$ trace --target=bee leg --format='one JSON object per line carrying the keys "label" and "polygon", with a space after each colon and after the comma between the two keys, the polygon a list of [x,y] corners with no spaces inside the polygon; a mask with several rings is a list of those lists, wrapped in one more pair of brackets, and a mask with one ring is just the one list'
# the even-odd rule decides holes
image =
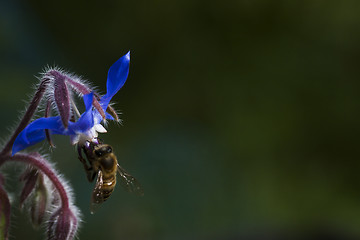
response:
{"label": "bee leg", "polygon": [[96,172],[94,171],[91,172],[93,173],[89,173],[89,171],[87,176],[89,181],[92,182],[95,178],[96,176]]}
{"label": "bee leg", "polygon": [[92,167],[88,165],[86,159],[83,158],[81,150],[83,149],[79,146],[77,147],[78,153],[78,159],[80,160],[84,167],[84,169],[87,174],[87,178],[89,182],[92,182],[94,180],[95,176],[95,172],[94,172]]}
{"label": "bee leg", "polygon": [[94,179],[96,175],[96,173],[94,172],[92,167],[90,167],[87,171],[86,169],[87,177],[87,178],[89,182],[93,182]]}

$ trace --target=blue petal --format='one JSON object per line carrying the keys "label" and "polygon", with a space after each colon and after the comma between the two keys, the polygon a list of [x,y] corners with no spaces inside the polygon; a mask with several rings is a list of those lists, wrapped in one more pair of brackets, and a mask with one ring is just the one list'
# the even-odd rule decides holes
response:
{"label": "blue petal", "polygon": [[12,152],[13,156],[17,152],[22,150],[39,142],[44,140],[46,136],[44,130],[47,129],[51,130],[51,134],[70,135],[74,135],[80,132],[84,132],[90,128],[94,125],[93,120],[92,109],[93,93],[89,93],[91,94],[84,95],[83,99],[86,107],[86,111],[82,115],[79,120],[75,123],[69,122],[69,126],[68,129],[65,129],[59,116],[46,118],[40,118],[29,124],[18,136],[15,141],[13,145]]}
{"label": "blue petal", "polygon": [[30,138],[34,131],[41,130],[50,129],[48,130],[53,130],[57,132],[56,134],[61,134],[65,135],[65,130],[62,124],[61,119],[59,116],[55,116],[57,117],[41,118],[40,118],[29,124],[23,131],[24,132],[24,136],[25,142],[29,136]]}
{"label": "blue petal", "polygon": [[12,149],[12,155],[13,155],[19,151],[20,151],[41,141],[45,139],[45,131],[37,130],[39,131],[35,131],[31,137],[27,138],[27,140],[24,139],[24,135],[25,135],[23,131],[19,134],[14,143]]}
{"label": "blue petal", "polygon": [[108,113],[106,111],[105,115],[106,113],[106,119],[113,120],[115,120],[113,116],[112,116]]}
{"label": "blue petal", "polygon": [[[94,125],[96,124],[100,124],[103,120],[103,119],[99,112],[95,109],[94,108],[93,113]],[[107,112],[105,113],[106,119],[111,120],[115,120],[114,117],[113,117],[108,113]]]}
{"label": "blue petal", "polygon": [[110,68],[108,72],[107,83],[107,93],[101,98],[100,102],[103,108],[106,110],[107,106],[109,103],[111,99],[120,89],[124,84],[128,76],[129,71],[130,57],[130,51],[114,63]]}
{"label": "blue petal", "polygon": [[61,118],[59,117],[51,117],[49,118],[41,118],[36,120],[28,125],[17,137],[13,145],[12,152],[13,155],[17,152],[35,144],[45,139],[45,129],[49,129],[55,131],[52,133],[57,134],[64,134],[65,136],[65,130],[63,126],[62,125]]}
{"label": "blue petal", "polygon": [[93,92],[90,93],[85,95],[84,94],[83,98],[86,110],[88,110],[92,107],[93,97]]}
{"label": "blue petal", "polygon": [[69,122],[69,126],[68,131],[69,129],[70,134],[75,134],[85,132],[94,126],[94,120],[92,108],[93,94],[94,93],[90,93],[88,94],[83,96],[84,101],[86,109],[86,110],[81,116],[76,123]]}

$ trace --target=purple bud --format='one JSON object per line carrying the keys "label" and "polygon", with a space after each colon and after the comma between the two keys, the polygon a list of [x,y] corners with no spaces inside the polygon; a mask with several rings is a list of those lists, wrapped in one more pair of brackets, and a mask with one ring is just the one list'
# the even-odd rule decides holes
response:
{"label": "purple bud", "polygon": [[69,92],[66,83],[66,77],[57,71],[54,70],[49,73],[54,77],[54,98],[63,124],[66,129],[68,126],[68,122],[70,118],[70,105]]}
{"label": "purple bud", "polygon": [[48,200],[46,186],[45,188],[43,176],[39,173],[36,189],[35,188],[34,194],[30,207],[30,214],[32,223],[34,227],[36,227],[40,226],[43,222],[45,218],[47,206],[48,206]]}
{"label": "purple bud", "polygon": [[50,218],[49,220],[48,233],[48,240],[70,240],[74,238],[77,230],[78,225],[77,222],[78,222],[76,217],[75,216],[69,208],[61,208],[55,212]]}
{"label": "purple bud", "polygon": [[44,183],[44,178],[41,172],[34,169],[28,168],[22,175],[20,179],[25,182],[25,183],[20,196],[20,206],[22,207],[24,203],[29,197],[31,193],[33,193],[29,200],[30,204],[30,215],[32,223],[34,227],[38,227],[44,221],[48,204],[47,190]]}
{"label": "purple bud", "polygon": [[31,168],[27,168],[29,169],[26,169],[22,175],[21,174],[20,180],[25,182],[24,186],[21,192],[20,199],[20,207],[22,207],[25,201],[34,189],[38,177],[38,173],[37,170]]}
{"label": "purple bud", "polygon": [[4,180],[2,176],[0,174],[0,239],[4,239],[7,240],[8,238],[8,232],[10,224],[10,211],[11,207],[7,192],[4,190],[3,185]]}

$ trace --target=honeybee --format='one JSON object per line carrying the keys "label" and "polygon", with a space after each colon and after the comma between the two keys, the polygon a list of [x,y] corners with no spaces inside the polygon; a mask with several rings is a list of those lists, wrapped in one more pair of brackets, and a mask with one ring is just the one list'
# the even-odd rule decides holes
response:
{"label": "honeybee", "polygon": [[[86,142],[84,146],[78,146],[79,160],[83,163],[89,182],[93,181],[97,175],[95,187],[92,193],[90,207],[91,213],[94,213],[101,203],[102,203],[108,199],[114,190],[117,180],[118,179],[121,186],[126,190],[141,196],[143,195],[143,191],[139,182],[124,169],[119,164],[111,146],[107,144],[103,144],[99,139],[94,139],[96,140]],[[86,161],[82,156],[81,149],[85,153],[89,166]],[[117,173],[119,173],[119,178],[117,178]]]}

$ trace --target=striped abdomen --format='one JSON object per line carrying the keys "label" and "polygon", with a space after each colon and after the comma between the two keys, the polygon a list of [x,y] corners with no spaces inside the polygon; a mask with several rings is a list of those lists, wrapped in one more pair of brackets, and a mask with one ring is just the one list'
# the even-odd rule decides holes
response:
{"label": "striped abdomen", "polygon": [[103,199],[103,201],[105,201],[109,198],[113,191],[115,187],[116,183],[116,174],[112,175],[111,175],[108,177],[103,176],[103,184],[101,189],[100,189]]}

